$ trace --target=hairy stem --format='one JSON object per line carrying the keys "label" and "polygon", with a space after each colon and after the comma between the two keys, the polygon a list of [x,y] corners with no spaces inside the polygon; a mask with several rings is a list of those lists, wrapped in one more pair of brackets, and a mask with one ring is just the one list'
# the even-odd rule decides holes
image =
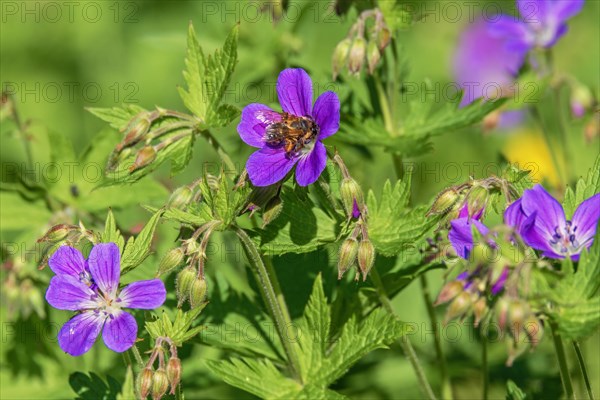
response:
{"label": "hairy stem", "polygon": [[[413,368],[419,383],[419,385],[423,393],[431,400],[436,398],[419,361],[415,351],[409,339],[404,335],[399,342],[406,357],[407,357]],[[373,268],[370,272],[370,276],[376,288],[382,306],[391,314],[398,318],[398,317],[393,308],[390,300],[386,292],[383,284],[376,268]]]}
{"label": "hairy stem", "polygon": [[573,341],[573,345],[578,361],[584,381],[588,395],[590,400],[594,400],[595,398],[592,389],[591,384],[585,363],[581,349],[579,344],[577,341]]}
{"label": "hairy stem", "polygon": [[559,365],[559,369],[562,383],[565,394],[567,399],[575,399],[575,396],[567,362],[565,348],[562,339],[557,331],[557,327],[556,323],[552,322],[550,324],[555,350],[557,357]]}
{"label": "hairy stem", "polygon": [[256,279],[264,301],[275,323],[282,344],[287,357],[290,371],[293,377],[302,383],[301,371],[297,348],[293,342],[289,340],[287,332],[288,328],[292,326],[291,318],[273,268],[270,263],[265,263],[255,245],[245,231],[236,226],[234,229],[243,247]]}

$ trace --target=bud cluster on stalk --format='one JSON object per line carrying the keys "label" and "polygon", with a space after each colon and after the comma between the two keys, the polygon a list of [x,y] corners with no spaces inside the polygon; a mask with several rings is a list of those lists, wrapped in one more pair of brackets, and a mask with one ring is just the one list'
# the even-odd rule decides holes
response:
{"label": "bud cluster on stalk", "polygon": [[[346,38],[339,42],[334,51],[332,58],[333,79],[335,80],[341,71],[346,67],[352,75],[358,75],[366,63],[369,74],[373,74],[377,65],[378,64],[385,49],[390,43],[392,36],[392,32],[385,22],[383,15],[378,8],[375,9],[363,11],[358,18],[357,22],[352,26]],[[370,22],[371,27],[367,27]]]}
{"label": "bud cluster on stalk", "polygon": [[[169,337],[160,337],[156,339],[155,345],[151,353],[149,360],[137,377],[137,385],[140,397],[145,400],[149,395],[154,400],[160,399],[167,394],[168,389],[170,388],[169,394],[173,395],[180,382],[181,376],[181,361],[177,355],[177,349],[175,344]],[[156,362],[158,364],[156,370],[154,367]],[[168,362],[165,361],[168,355]]]}
{"label": "bud cluster on stalk", "polygon": [[366,223],[361,215],[353,231],[342,243],[340,247],[338,263],[338,279],[341,279],[345,273],[353,266],[357,266],[357,270],[355,276],[355,280],[358,280],[361,275],[364,282],[365,281],[375,261],[375,249],[369,238]]}
{"label": "bud cluster on stalk", "polygon": [[115,147],[109,158],[106,170],[110,172],[123,169],[124,165],[132,173],[152,165],[155,161],[166,148],[183,139],[188,138],[201,126],[201,121],[191,116],[174,111],[163,109],[158,107],[151,111],[143,110],[134,116],[121,130],[123,138]]}

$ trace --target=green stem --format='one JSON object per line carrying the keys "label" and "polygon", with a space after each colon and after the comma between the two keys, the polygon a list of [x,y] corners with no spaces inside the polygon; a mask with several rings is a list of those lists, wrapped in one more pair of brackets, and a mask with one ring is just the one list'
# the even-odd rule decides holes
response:
{"label": "green stem", "polygon": [[301,369],[296,346],[288,337],[288,328],[292,326],[292,322],[274,270],[270,263],[265,264],[257,248],[245,231],[239,227],[235,227],[234,230],[241,242],[256,279],[264,301],[275,323],[282,344],[288,360],[290,370],[295,379],[302,383]]}
{"label": "green stem", "polygon": [[139,365],[139,366],[143,366],[144,364],[143,360],[139,351],[136,345],[135,345],[131,347],[131,351],[133,354],[136,361]]}
{"label": "green stem", "polygon": [[[406,357],[407,357],[413,368],[419,383],[421,389],[428,399],[432,400],[436,399],[435,395],[422,368],[415,351],[409,339],[404,335],[399,342]],[[373,268],[370,272],[370,276],[376,288],[382,306],[391,314],[398,318],[395,312],[376,268]]]}
{"label": "green stem", "polygon": [[575,399],[572,381],[569,372],[564,345],[562,339],[557,331],[556,323],[551,322],[550,325],[552,335],[555,349],[559,365],[559,369],[562,383],[564,391],[566,395],[567,399]]}
{"label": "green stem", "polygon": [[483,397],[482,395],[483,400],[488,400],[489,384],[488,358],[487,341],[484,335],[481,337],[482,343],[482,363],[483,385]]}
{"label": "green stem", "polygon": [[579,344],[577,341],[573,341],[573,346],[575,350],[584,381],[588,395],[590,400],[594,400],[594,395],[592,389],[591,384],[585,363],[581,349]]}
{"label": "green stem", "polygon": [[445,399],[453,399],[452,387],[448,371],[446,360],[443,351],[439,330],[437,329],[438,325],[437,318],[431,297],[427,279],[425,275],[421,275],[420,280],[423,297],[425,303],[432,328],[434,332],[434,340],[436,355],[440,370],[442,385],[442,397]]}

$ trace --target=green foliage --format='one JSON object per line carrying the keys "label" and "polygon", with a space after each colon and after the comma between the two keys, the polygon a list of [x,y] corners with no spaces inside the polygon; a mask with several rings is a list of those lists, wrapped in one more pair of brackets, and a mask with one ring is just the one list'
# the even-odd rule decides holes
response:
{"label": "green foliage", "polygon": [[146,328],[152,338],[156,340],[159,337],[169,337],[177,346],[181,346],[185,342],[191,339],[204,329],[204,326],[200,326],[192,327],[192,326],[206,305],[207,303],[186,312],[178,308],[173,323],[167,313],[163,312],[161,317],[151,322],[146,322]]}
{"label": "green foliage", "polygon": [[575,191],[569,187],[566,191],[563,203],[567,216],[572,216],[578,205],[595,194],[600,193],[600,155],[598,155],[593,167],[589,171],[586,179],[580,178],[577,182]]}
{"label": "green foliage", "polygon": [[109,123],[111,127],[118,131],[124,130],[132,119],[138,114],[148,111],[143,108],[134,104],[128,104],[121,107],[103,108],[98,108],[90,107],[86,110],[94,115],[104,121]]}
{"label": "green foliage", "polygon": [[523,391],[511,380],[507,380],[507,391],[506,400],[525,400],[527,397]]}
{"label": "green foliage", "polygon": [[77,400],[95,400],[100,399],[107,400],[115,398],[121,389],[120,383],[114,378],[108,375],[105,383],[97,374],[90,372],[89,376],[80,372],[76,372],[70,375],[69,380],[70,386],[77,395]]}
{"label": "green foliage", "polygon": [[123,385],[120,392],[116,395],[116,400],[131,400],[136,399],[135,388],[135,379],[132,367],[128,365]]}
{"label": "green foliage", "polygon": [[188,45],[184,75],[187,85],[187,89],[179,88],[180,95],[186,107],[204,122],[206,126],[218,127],[227,125],[240,114],[234,106],[220,103],[231,78],[235,66],[237,62],[237,46],[239,25],[235,25],[221,49],[216,51],[212,56],[206,56],[199,43],[192,24],[190,23],[188,33]]}

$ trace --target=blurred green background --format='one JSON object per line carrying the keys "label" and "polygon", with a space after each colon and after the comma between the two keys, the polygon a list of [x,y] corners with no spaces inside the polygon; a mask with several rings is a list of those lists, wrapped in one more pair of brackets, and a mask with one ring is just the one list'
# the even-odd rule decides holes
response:
{"label": "blurred green background", "polygon": [[[357,17],[354,10],[342,18],[335,15],[330,2],[290,1],[287,15],[274,24],[268,8],[259,10],[260,2],[166,1],[15,2],[2,0],[0,76],[4,90],[12,91],[21,118],[65,135],[73,141],[77,154],[83,152],[106,125],[86,111],[84,107],[110,107],[125,103],[185,110],[175,88],[182,85],[187,26],[192,21],[203,47],[211,50],[221,45],[232,26],[240,21],[239,62],[224,101],[241,107],[250,102],[277,103],[274,87],[279,70],[288,66],[301,66],[309,72],[319,92],[335,89],[342,97],[358,83],[344,73],[342,77],[349,85],[331,80],[331,53]],[[60,352],[54,338],[67,313],[47,310],[50,320],[9,318],[4,304],[0,314],[2,325],[0,398],[69,398],[75,395],[67,382],[74,371],[94,371],[105,380],[108,374],[121,381],[124,369],[119,356],[98,345],[84,357],[72,358]],[[504,157],[523,163],[531,160],[540,166],[536,179],[553,181],[555,175],[546,150],[531,120],[511,131],[482,134],[480,127],[450,133],[434,139],[433,151],[423,158],[405,160],[416,164],[413,192],[414,203],[429,201],[441,188],[467,180],[473,172],[476,178],[499,171],[495,166]],[[452,81],[452,57],[460,32],[469,21],[468,4],[475,4],[475,16],[489,1],[452,1],[463,11],[461,20],[443,13],[449,2],[411,1],[412,5],[431,14],[398,36],[411,71],[409,82],[422,82],[425,78],[443,85]],[[351,371],[335,388],[355,398],[420,398],[414,374],[399,349],[375,352]],[[557,398],[561,388],[555,358],[547,337],[537,351],[520,357],[512,368],[505,367],[506,349],[503,340],[490,345],[492,398],[504,398],[506,379],[511,379],[543,398]],[[600,82],[600,31],[598,23],[600,1],[588,1],[582,13],[571,20],[569,32],[555,47],[557,69],[573,75],[598,93]],[[480,351],[471,328],[452,325],[441,332],[457,397],[467,399],[480,397]],[[208,373],[201,360],[218,357],[219,351],[205,346],[185,347],[184,380],[186,398],[242,398],[250,396],[227,386]],[[417,324],[419,330],[412,339],[433,383],[439,384],[432,334],[418,284],[413,284],[393,301],[402,319]],[[396,180],[390,156],[379,149],[364,151],[334,140],[354,176],[365,186],[378,192],[386,179]],[[585,174],[600,150],[598,140],[586,142],[583,132],[587,121],[568,118],[572,168],[577,176]],[[216,161],[216,156],[204,141],[197,140],[193,161],[177,179],[171,179],[166,165],[157,172],[160,182],[169,189],[191,181],[201,173],[204,161]],[[23,147],[7,126],[2,127],[0,154],[3,166],[25,161]],[[215,133],[241,166],[252,150],[239,140],[234,123]],[[600,392],[600,337],[597,332],[583,344],[596,393]],[[132,227],[145,221],[148,215],[138,206],[116,214],[125,226]],[[172,226],[161,226],[157,254],[169,248],[176,233]],[[322,267],[310,265],[312,259],[307,258],[308,271],[282,271],[284,290],[294,288],[291,272],[314,275]],[[234,265],[244,260],[210,261],[224,271],[223,276],[238,285]],[[139,198],[139,203],[163,204],[169,195],[160,191],[150,198]],[[442,271],[430,272],[434,295],[443,281]],[[513,1],[494,2],[506,12],[514,12]],[[14,241],[19,234],[3,231],[2,242]],[[35,153],[47,152],[46,144],[33,141]],[[32,216],[23,215],[23,224],[31,224]]]}

